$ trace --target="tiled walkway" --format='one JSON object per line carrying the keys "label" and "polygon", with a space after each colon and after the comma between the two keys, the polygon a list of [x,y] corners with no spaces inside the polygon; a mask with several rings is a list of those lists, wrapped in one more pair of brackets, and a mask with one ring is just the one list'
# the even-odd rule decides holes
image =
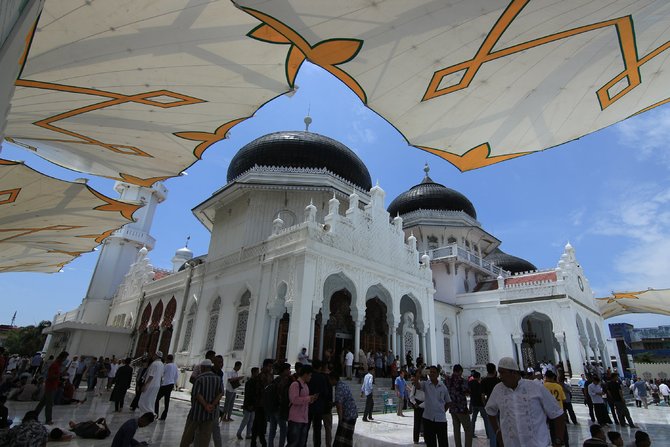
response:
{"label": "tiled walkway", "polygon": [[[407,411],[408,417],[401,418],[393,414],[377,414],[373,423],[363,423],[359,417],[355,433],[355,445],[359,446],[412,445],[412,413]],[[81,421],[105,416],[113,435],[115,431],[123,422],[132,417],[138,417],[137,412],[133,413],[126,409],[121,413],[114,413],[112,404],[108,400],[109,394],[99,397],[90,397],[84,404],[77,406],[54,406],[54,420],[57,426],[65,429],[69,420]],[[175,446],[179,443],[190,404],[181,400],[173,399],[167,421],[154,423],[148,427],[139,429],[135,439],[149,441],[151,445]],[[643,430],[649,433],[655,446],[670,445],[670,407],[655,406],[651,405],[647,410],[629,407],[634,421]],[[569,425],[570,446],[581,446],[584,439],[588,439],[588,415],[586,406],[578,405],[575,410],[581,425]],[[225,446],[241,446],[248,445],[250,441],[238,441],[235,435],[241,417],[237,416],[234,422],[220,424]],[[8,402],[10,415],[18,424],[23,414],[34,407],[35,403]],[[82,446],[109,446],[111,437],[106,440],[98,441],[79,439],[59,445]],[[480,437],[475,439],[474,446],[488,446],[481,419],[477,420],[476,434]],[[620,429],[627,446],[633,438],[635,430],[627,428]],[[450,445],[455,446],[450,426]],[[312,446],[311,437],[308,445]],[[40,417],[43,421],[44,412]]]}

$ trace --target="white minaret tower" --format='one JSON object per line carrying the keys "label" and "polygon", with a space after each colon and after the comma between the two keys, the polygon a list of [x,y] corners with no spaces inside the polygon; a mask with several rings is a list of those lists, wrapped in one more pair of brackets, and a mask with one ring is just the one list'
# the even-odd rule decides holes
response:
{"label": "white minaret tower", "polygon": [[143,187],[122,182],[116,182],[114,189],[120,194],[120,200],[129,202],[142,203],[143,207],[136,211],[134,215],[135,221],[124,226],[105,239],[85,298],[82,303],[78,317],[79,321],[95,324],[106,324],[110,304],[118,287],[128,272],[131,265],[137,258],[139,250],[144,247],[150,250],[154,247],[155,240],[149,233],[157,204],[165,200],[167,196],[167,190],[161,182],[155,183],[151,188]]}

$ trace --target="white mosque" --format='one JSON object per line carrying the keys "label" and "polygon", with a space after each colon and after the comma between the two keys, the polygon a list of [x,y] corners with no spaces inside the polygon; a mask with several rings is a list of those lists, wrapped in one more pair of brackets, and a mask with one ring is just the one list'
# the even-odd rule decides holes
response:
{"label": "white mosque", "polygon": [[194,365],[209,348],[223,354],[227,366],[240,359],[246,370],[268,358],[285,358],[292,363],[303,346],[316,359],[329,347],[337,354],[346,348],[365,351],[392,350],[403,359],[406,352],[423,355],[427,363],[480,369],[504,356],[512,356],[525,365],[545,360],[562,361],[576,378],[583,372],[585,362],[598,362],[611,367],[598,311],[588,282],[569,243],[554,268],[539,270],[530,263],[500,251],[501,241],[482,227],[472,203],[462,194],[432,180],[426,165],[423,179],[385,206],[385,193],[379,185],[372,186],[368,169],[353,151],[333,139],[306,131],[287,131],[265,135],[244,146],[230,162],[226,184],[192,212],[212,234],[207,255],[195,257],[186,246],[175,253],[172,272],[153,268],[147,256],[155,241],[148,233],[156,204],[168,194],[159,183],[150,189],[120,183],[116,185],[123,198],[131,194],[145,203],[143,217],[106,238],[88,293],[78,309],[55,316],[48,341],[50,353],[65,349],[74,355],[140,356],[157,350],[174,353],[178,366]]}

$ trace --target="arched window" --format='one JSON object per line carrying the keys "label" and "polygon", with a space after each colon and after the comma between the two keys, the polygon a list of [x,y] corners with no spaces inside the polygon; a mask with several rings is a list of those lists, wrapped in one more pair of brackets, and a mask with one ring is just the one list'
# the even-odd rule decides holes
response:
{"label": "arched window", "polygon": [[488,336],[488,332],[486,328],[483,324],[478,324],[473,330],[474,345],[475,351],[475,365],[484,365],[489,363],[489,353]]}
{"label": "arched window", "polygon": [[211,350],[213,349],[219,317],[219,313],[221,305],[221,298],[217,297],[212,304],[210,311],[210,314],[208,327],[205,346],[205,350]]}
{"label": "arched window", "polygon": [[247,325],[249,314],[249,308],[251,295],[248,290],[242,295],[238,309],[237,325],[236,327],[233,350],[244,350],[247,329]]}
{"label": "arched window", "polygon": [[190,308],[187,317],[186,327],[185,328],[183,341],[181,351],[188,351],[192,336],[193,328],[196,312],[196,305],[197,304],[193,303]]}
{"label": "arched window", "polygon": [[447,324],[448,323],[444,323],[442,329],[443,334],[444,338],[444,362],[448,365],[452,364],[451,351],[451,347],[450,330]]}

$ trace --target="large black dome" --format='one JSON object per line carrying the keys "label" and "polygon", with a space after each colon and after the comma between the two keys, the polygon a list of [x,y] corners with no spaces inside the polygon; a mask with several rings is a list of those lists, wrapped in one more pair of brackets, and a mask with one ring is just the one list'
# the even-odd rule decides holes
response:
{"label": "large black dome", "polygon": [[497,266],[512,273],[518,273],[537,270],[536,266],[528,261],[518,257],[510,255],[497,248],[485,258],[488,261],[493,263]]}
{"label": "large black dome", "polygon": [[434,182],[428,175],[428,166],[425,167],[426,175],[420,184],[414,186],[394,199],[388,207],[389,214],[394,217],[398,214],[402,215],[419,209],[430,210],[463,211],[476,220],[476,211],[473,205],[464,195],[459,192]]}
{"label": "large black dome", "polygon": [[343,144],[335,140],[315,133],[300,131],[284,131],[269,134],[252,141],[239,150],[230,163],[227,174],[227,182],[231,181],[255,166],[303,168],[323,168],[367,191],[372,187],[370,175],[365,165],[357,155]]}

